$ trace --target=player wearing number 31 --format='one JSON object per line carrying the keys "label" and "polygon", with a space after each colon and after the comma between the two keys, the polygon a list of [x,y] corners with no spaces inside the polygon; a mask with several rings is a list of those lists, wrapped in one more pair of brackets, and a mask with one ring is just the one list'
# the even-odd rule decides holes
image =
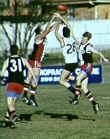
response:
{"label": "player wearing number 31", "polygon": [[9,74],[8,80],[7,95],[7,100],[8,110],[6,114],[5,120],[7,123],[11,121],[13,123],[15,122],[17,118],[15,106],[16,106],[16,103],[20,95],[23,91],[24,85],[23,87],[24,81],[24,66],[25,68],[26,66],[32,75],[34,80],[34,84],[36,87],[37,83],[36,85],[37,82],[34,74],[31,68],[26,59],[25,59],[21,57],[16,53],[18,53],[18,49],[17,45],[12,45],[10,48],[11,55],[4,63],[1,73],[1,75],[0,76],[2,80],[7,69]]}

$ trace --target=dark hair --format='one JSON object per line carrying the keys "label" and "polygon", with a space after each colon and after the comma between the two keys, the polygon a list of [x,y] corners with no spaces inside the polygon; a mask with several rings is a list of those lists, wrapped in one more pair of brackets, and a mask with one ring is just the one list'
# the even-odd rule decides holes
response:
{"label": "dark hair", "polygon": [[40,34],[41,30],[41,26],[40,25],[38,26],[37,27],[34,32],[36,33],[36,35]]}
{"label": "dark hair", "polygon": [[14,45],[11,45],[10,48],[11,55],[17,54],[18,52],[18,47],[15,43]]}
{"label": "dark hair", "polygon": [[66,37],[70,37],[70,29],[67,27],[63,27],[63,36]]}
{"label": "dark hair", "polygon": [[85,32],[83,35],[83,37],[87,37],[88,39],[88,40],[92,38],[92,34],[89,32]]}

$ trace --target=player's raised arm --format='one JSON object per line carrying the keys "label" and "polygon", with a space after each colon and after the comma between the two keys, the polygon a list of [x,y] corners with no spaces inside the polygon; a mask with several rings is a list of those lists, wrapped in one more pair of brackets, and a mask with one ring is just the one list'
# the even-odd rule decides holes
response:
{"label": "player's raised arm", "polygon": [[48,35],[48,33],[52,31],[54,26],[55,25],[52,25],[53,22],[56,17],[57,16],[52,16],[52,18],[45,29],[40,35],[38,39],[42,40],[44,38]]}
{"label": "player's raised arm", "polygon": [[69,22],[66,21],[60,14],[56,13],[55,12],[56,17],[60,19],[70,30],[70,36],[73,37],[74,37],[74,33],[73,33],[71,25],[70,26]]}
{"label": "player's raised arm", "polygon": [[61,24],[60,23],[56,25],[55,32],[56,37],[58,41],[59,41],[62,48],[64,47],[64,41],[59,32],[59,29]]}
{"label": "player's raised arm", "polygon": [[105,58],[105,56],[103,54],[92,47],[89,47],[90,50],[94,53],[98,55],[102,58],[104,62],[109,63],[110,63],[109,60],[110,59]]}
{"label": "player's raised arm", "polygon": [[56,15],[53,15],[46,28],[47,29],[51,27],[53,22],[54,22],[54,21],[56,17]]}

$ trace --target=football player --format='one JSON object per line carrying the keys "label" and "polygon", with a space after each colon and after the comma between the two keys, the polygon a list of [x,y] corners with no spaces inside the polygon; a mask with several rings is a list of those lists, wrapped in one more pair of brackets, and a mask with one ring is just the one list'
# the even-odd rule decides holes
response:
{"label": "football player", "polygon": [[4,62],[2,70],[0,74],[1,82],[2,83],[3,78],[4,80],[4,76],[7,70],[8,70],[8,80],[7,93],[6,97],[7,95],[7,106],[8,108],[5,119],[5,122],[10,125],[9,123],[12,122],[11,127],[15,127],[15,123],[18,119],[16,112],[16,103],[20,96],[23,91],[24,85],[24,67],[26,67],[28,69],[34,80],[33,85],[34,83],[34,87],[36,87],[37,83],[36,77],[35,76],[31,67],[27,61],[27,60],[22,57],[18,55],[18,46],[16,45],[11,45],[10,49],[11,55],[8,59]]}

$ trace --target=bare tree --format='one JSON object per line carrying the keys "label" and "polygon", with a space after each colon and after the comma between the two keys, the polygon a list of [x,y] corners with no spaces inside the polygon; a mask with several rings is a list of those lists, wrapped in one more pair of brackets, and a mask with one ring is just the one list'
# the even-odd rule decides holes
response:
{"label": "bare tree", "polygon": [[5,41],[7,37],[7,41],[8,39],[7,43],[8,42],[7,47],[13,44],[17,44],[19,47],[22,53],[22,55],[26,56],[29,45],[34,35],[34,29],[36,28],[37,24],[29,23],[6,23],[8,24],[3,24],[1,25],[3,30],[6,38],[4,39]]}
{"label": "bare tree", "polygon": [[[17,44],[20,48],[21,51],[24,56],[26,56],[29,44],[34,34],[34,27],[36,27],[36,24],[31,22],[23,24],[24,23],[11,23],[9,22],[7,23],[8,22],[1,24],[2,28],[3,32],[4,30],[5,38],[2,38],[8,42],[7,47],[13,44]],[[21,16],[19,14],[19,1],[17,0],[12,0],[10,1],[11,5],[11,6],[13,10],[13,17],[17,18],[17,17]]]}

